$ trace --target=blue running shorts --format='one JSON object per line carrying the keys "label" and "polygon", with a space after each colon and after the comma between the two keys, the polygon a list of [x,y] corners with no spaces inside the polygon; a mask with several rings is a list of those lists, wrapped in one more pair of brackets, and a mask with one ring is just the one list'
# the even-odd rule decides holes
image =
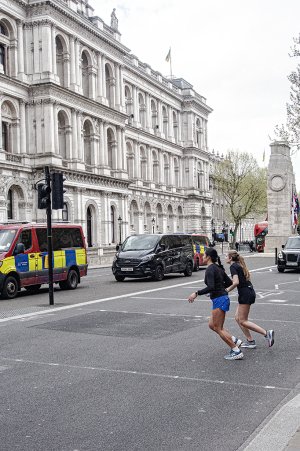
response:
{"label": "blue running shorts", "polygon": [[213,310],[219,308],[225,312],[229,311],[230,305],[230,300],[228,296],[227,295],[223,295],[223,296],[212,299],[212,304],[213,302],[212,309]]}

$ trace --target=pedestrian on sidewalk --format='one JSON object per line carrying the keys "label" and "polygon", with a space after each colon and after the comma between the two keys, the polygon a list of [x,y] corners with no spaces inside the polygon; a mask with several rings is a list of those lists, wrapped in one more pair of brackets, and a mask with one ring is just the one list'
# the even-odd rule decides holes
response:
{"label": "pedestrian on sidewalk", "polygon": [[[250,274],[243,257],[235,250],[230,250],[227,255],[226,261],[230,266],[230,271],[233,282],[231,286],[227,287],[226,290],[228,293],[237,287],[238,293],[238,305],[235,316],[235,319],[246,337],[246,341],[241,343],[241,348],[256,348],[256,344],[255,340],[252,336],[251,331],[257,332],[266,338],[269,347],[273,346],[274,342],[274,330],[267,330],[252,322],[248,318],[250,311],[251,305],[255,303],[256,294],[250,279]],[[232,339],[236,343],[238,339],[233,336]]]}
{"label": "pedestrian on sidewalk", "polygon": [[212,248],[206,248],[203,258],[204,263],[207,267],[204,280],[206,287],[191,294],[188,298],[189,303],[193,303],[198,295],[209,294],[212,301],[212,312],[209,321],[209,328],[218,334],[220,337],[230,348],[229,354],[224,357],[227,360],[237,360],[243,358],[243,354],[239,347],[242,342],[241,340],[233,341],[232,336],[224,327],[225,317],[227,311],[229,311],[230,301],[224,286],[231,286],[232,282],[225,272],[224,268],[221,263],[220,259],[216,250]]}

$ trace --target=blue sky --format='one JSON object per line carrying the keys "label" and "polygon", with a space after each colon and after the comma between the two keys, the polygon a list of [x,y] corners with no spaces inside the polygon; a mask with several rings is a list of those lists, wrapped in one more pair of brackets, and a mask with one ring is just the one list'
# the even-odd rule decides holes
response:
{"label": "blue sky", "polygon": [[[184,3],[177,0],[152,0],[148,2],[141,0],[114,1],[102,0],[100,6],[96,1],[90,0],[96,14],[109,24],[111,11],[115,7],[119,23],[119,30],[122,35],[121,40],[139,59],[165,75],[169,75],[169,64],[164,60],[171,46],[173,74],[189,81],[200,94],[207,98],[207,102],[214,110],[209,119],[209,148],[224,154],[229,148],[252,153],[263,166],[262,156],[265,148],[266,156],[266,165],[270,154],[269,145],[276,125],[286,121],[286,104],[289,100],[290,84],[287,77],[300,61],[289,57],[290,48],[293,44],[293,38],[300,35],[300,0],[189,0]],[[300,157],[297,153],[292,159],[296,176],[297,189],[300,190]]]}

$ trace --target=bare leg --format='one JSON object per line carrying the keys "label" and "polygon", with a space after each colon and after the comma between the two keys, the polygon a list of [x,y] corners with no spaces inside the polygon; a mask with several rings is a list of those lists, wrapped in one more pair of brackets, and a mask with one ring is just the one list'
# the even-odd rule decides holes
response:
{"label": "bare leg", "polygon": [[232,340],[231,335],[227,330],[223,328],[224,323],[225,319],[225,312],[218,308],[213,310],[209,321],[209,325],[210,329],[217,333],[220,337],[230,348],[234,348],[236,345]]}
{"label": "bare leg", "polygon": [[247,304],[239,304],[236,311],[235,318],[239,326],[243,332],[249,342],[253,340],[250,330],[261,334],[265,336],[267,332],[266,330],[254,323],[248,320],[251,305]]}

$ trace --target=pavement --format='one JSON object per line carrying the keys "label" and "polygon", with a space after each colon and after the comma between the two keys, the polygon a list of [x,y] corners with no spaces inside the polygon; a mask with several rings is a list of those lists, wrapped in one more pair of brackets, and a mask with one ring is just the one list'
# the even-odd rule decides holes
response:
{"label": "pavement", "polygon": [[[255,431],[256,435],[243,449],[243,451],[300,451],[300,394],[297,394],[296,396],[284,404],[272,418],[267,418],[265,423],[259,432]],[[275,257],[275,253],[264,253],[248,252],[240,252],[245,258],[258,257],[262,258],[267,257]],[[99,265],[97,266],[89,266],[89,269],[94,269],[106,267],[111,267],[111,265]],[[217,248],[219,255],[224,255],[227,251],[227,249],[222,250]]]}

